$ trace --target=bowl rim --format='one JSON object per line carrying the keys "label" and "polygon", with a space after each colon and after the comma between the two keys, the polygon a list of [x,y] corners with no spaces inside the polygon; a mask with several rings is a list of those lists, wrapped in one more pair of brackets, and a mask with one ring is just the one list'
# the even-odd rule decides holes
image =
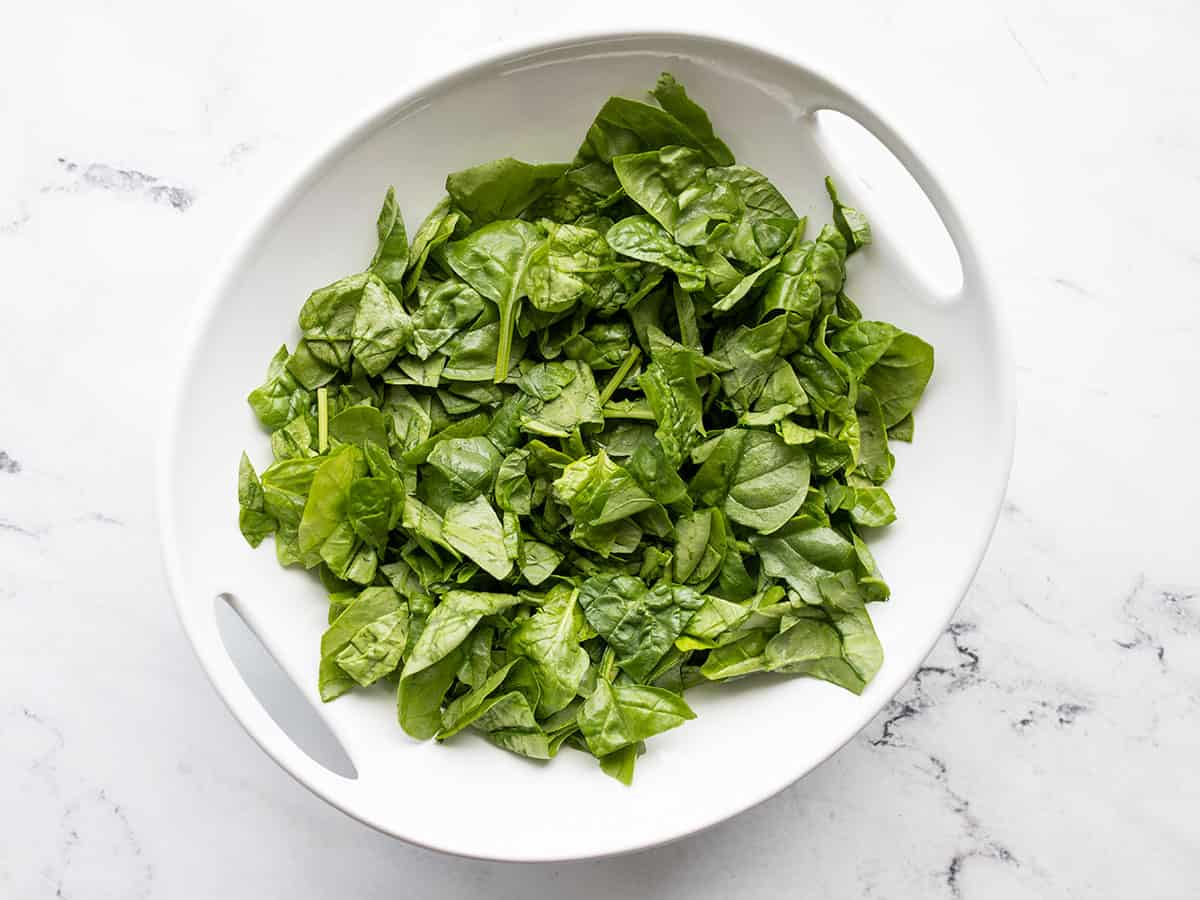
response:
{"label": "bowl rim", "polygon": [[[587,28],[549,32],[470,52],[465,60],[422,70],[390,94],[330,128],[316,150],[305,155],[264,193],[269,198],[239,229],[194,305],[182,340],[183,351],[172,377],[166,381],[166,409],[159,426],[154,478],[155,506],[162,564],[181,624],[215,691],[252,739],[294,779],[326,802],[373,829],[411,844],[465,858],[494,861],[543,863],[606,858],[661,846],[706,830],[768,800],[800,780],[844,747],[906,686],[952,620],[985,557],[997,525],[1013,465],[1016,415],[1015,376],[1008,329],[965,221],[928,165],[929,155],[918,155],[907,136],[902,137],[862,96],[808,61],[801,61],[756,40],[724,38],[702,28],[683,27],[669,30]],[[888,147],[925,191],[951,235],[963,269],[963,288],[982,293],[993,334],[997,397],[1004,442],[997,450],[1000,464],[992,504],[992,518],[964,580],[955,588],[959,598],[946,610],[939,629],[914,643],[923,647],[913,664],[894,677],[894,683],[845,727],[811,765],[786,773],[768,788],[741,798],[718,813],[649,840],[613,840],[595,852],[495,854],[423,839],[418,831],[401,831],[374,818],[337,795],[335,782],[302,771],[295,753],[287,753],[267,739],[260,719],[222,687],[228,680],[201,651],[194,619],[184,608],[185,585],[174,526],[176,503],[171,470],[178,443],[184,396],[200,356],[204,339],[224,297],[274,223],[324,175],[328,166],[387,122],[402,108],[424,94],[449,90],[486,72],[541,54],[644,41],[651,48],[656,42],[693,42],[727,53],[747,53],[802,72],[871,121],[876,137]],[[292,745],[304,759],[323,772],[329,771]]]}

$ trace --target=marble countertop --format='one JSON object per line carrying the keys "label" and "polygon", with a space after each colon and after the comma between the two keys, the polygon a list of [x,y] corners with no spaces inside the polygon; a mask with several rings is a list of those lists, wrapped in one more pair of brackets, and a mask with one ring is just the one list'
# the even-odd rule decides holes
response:
{"label": "marble countertop", "polygon": [[[1184,3],[955,3],[757,4],[705,21],[694,2],[501,2],[482,12],[463,0],[419,7],[348,0],[313,14],[293,4],[216,1],[180,9],[129,0],[103,5],[74,1],[26,10],[0,37],[0,267],[5,283],[0,302],[0,597],[7,631],[0,678],[0,896],[18,898],[351,897],[1059,897],[1194,897],[1199,876],[1200,720],[1200,488],[1191,468],[1200,438],[1198,409],[1200,130],[1194,99],[1200,10]],[[258,751],[210,689],[181,631],[159,565],[151,469],[165,388],[197,295],[236,233],[315,144],[413,78],[515,39],[631,24],[668,29],[680,22],[755,41],[815,62],[860,91],[918,141],[975,219],[1013,329],[1020,405],[1016,462],[1002,518],[978,578],[926,666],[864,733],[819,769],[769,802],[688,841],[614,860],[542,867],[489,864],[441,856],[378,835],[315,799]]]}

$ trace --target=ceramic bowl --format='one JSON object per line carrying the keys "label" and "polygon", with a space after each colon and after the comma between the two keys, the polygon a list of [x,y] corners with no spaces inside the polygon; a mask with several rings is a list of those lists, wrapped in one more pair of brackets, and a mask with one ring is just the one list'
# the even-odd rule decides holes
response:
{"label": "ceramic bowl", "polygon": [[[883,118],[833,81],[800,63],[746,46],[697,35],[640,33],[591,36],[536,46],[477,62],[407,91],[334,141],[297,175],[241,241],[206,298],[193,334],[165,433],[159,475],[161,528],[166,569],[185,629],[217,691],[257,743],[296,779],[342,811],[390,835],[442,851],[498,860],[568,860],[620,853],[669,841],[731,817],[795,782],[860,731],[910,677],[947,625],[984,554],[1004,494],[1014,433],[1010,369],[978,249],[946,186]],[[688,692],[699,718],[653,740],[630,788],[602,775],[593,758],[568,750],[546,765],[501,752],[474,734],[443,744],[413,742],[396,725],[394,698],[387,689],[358,691],[323,706],[316,695],[317,647],[326,617],[326,594],[310,574],[277,566],[270,545],[252,551],[237,531],[236,464],[244,448],[260,467],[270,460],[269,442],[244,400],[277,346],[297,340],[296,314],[310,290],[362,267],[374,248],[373,222],[384,191],[392,183],[411,229],[439,199],[446,173],[500,156],[549,161],[571,158],[594,113],[609,95],[641,96],[663,70],[671,71],[705,107],[739,159],[766,173],[798,209],[819,223],[829,216],[821,179],[832,173],[847,200],[873,217],[876,243],[852,260],[851,292],[868,317],[884,318],[922,336],[936,347],[938,368],[918,411],[916,443],[896,446],[897,472],[888,486],[901,518],[870,540],[893,595],[871,609],[887,660],[861,697],[811,678],[763,677]],[[821,138],[820,110],[843,112],[887,146],[932,202],[957,252],[962,286],[936,293],[920,276],[912,247],[897,247],[906,226]],[[314,761],[277,725],[245,683],[222,643],[215,620],[220,597],[226,597],[324,719],[353,762],[357,777],[342,777]]]}

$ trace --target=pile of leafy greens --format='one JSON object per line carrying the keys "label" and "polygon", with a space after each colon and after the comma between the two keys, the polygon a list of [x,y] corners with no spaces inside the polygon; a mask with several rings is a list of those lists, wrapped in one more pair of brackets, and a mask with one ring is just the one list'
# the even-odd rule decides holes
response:
{"label": "pile of leafy greens", "polygon": [[703,110],[665,73],[651,94],[658,105],[615,97],[604,104],[570,164],[530,164],[507,157],[447,176],[446,196],[409,239],[392,189],[377,219],[378,247],[366,270],[314,291],[298,314],[302,337],[293,353],[281,347],[249,402],[270,435],[274,460],[259,476],[243,454],[238,485],[241,531],[253,546],[274,532],[278,561],[317,570],[329,596],[329,627],[321,638],[318,683],[323,701],[383,681],[396,692],[400,726],[414,738],[443,740],[469,727],[511,752],[547,760],[565,744],[596,755],[604,771],[628,784],[646,739],[695,717],[682,695],[688,686],[761,672],[804,673],[859,693],[881,666],[882,654],[867,608],[889,594],[859,529],[888,525],[896,515],[883,485],[893,470],[889,441],[913,439],[913,411],[933,371],[933,348],[885,321],[866,321],[844,291],[847,258],[872,239],[866,218],[841,202],[831,181],[832,221],[809,238],[806,222],[761,173],[737,163]]}

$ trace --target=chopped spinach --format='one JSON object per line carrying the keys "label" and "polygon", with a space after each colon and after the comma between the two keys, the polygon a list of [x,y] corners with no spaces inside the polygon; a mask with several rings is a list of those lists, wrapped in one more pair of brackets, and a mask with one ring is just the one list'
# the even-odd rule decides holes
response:
{"label": "chopped spinach", "polygon": [[269,435],[274,461],[259,473],[243,453],[237,480],[238,526],[252,547],[274,534],[278,562],[315,570],[329,594],[328,628],[320,640],[316,685],[323,701],[384,682],[396,690],[399,725],[413,738],[447,740],[468,727],[512,753],[549,760],[565,745],[595,755],[603,772],[628,785],[647,740],[696,716],[682,697],[686,686],[765,672],[803,674],[861,693],[884,661],[867,606],[890,595],[859,529],[887,526],[898,514],[884,486],[896,464],[888,441],[912,441],[915,409],[933,373],[933,347],[890,323],[866,320],[846,294],[847,259],[871,243],[871,227],[826,178],[832,221],[806,239],[806,224],[764,174],[736,162],[705,110],[665,73],[645,101],[613,97],[600,110],[571,162],[535,164],[504,157],[447,176],[446,195],[409,239],[395,190],[388,188],[376,223],[377,247],[363,270],[317,290],[302,304],[295,352],[281,346],[247,400]]}

